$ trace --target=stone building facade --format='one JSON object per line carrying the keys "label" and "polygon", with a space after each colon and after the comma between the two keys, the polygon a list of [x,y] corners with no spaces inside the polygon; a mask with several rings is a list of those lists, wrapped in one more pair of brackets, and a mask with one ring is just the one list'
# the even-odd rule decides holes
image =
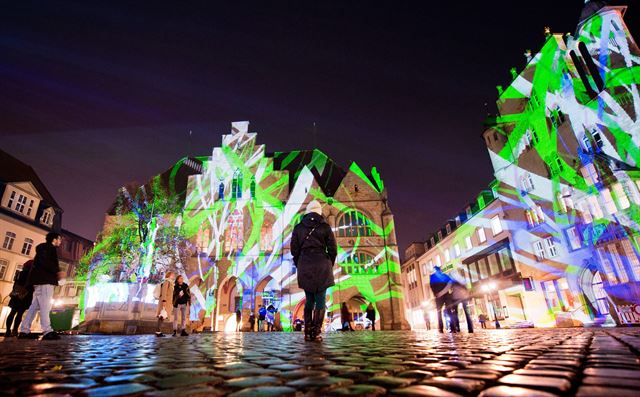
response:
{"label": "stone building facade", "polygon": [[[355,162],[345,171],[319,150],[267,153],[265,147],[256,143],[257,134],[248,132],[248,122],[232,123],[232,133],[223,136],[221,146],[214,148],[211,155],[185,160],[165,175],[185,175],[179,179],[169,177],[165,188],[173,184],[173,196],[179,197],[180,212],[161,216],[180,232],[184,253],[166,268],[176,269],[190,281],[194,298],[190,309],[194,327],[217,330],[236,330],[236,310],[241,312],[241,329],[249,330],[248,318],[252,312],[257,315],[260,305],[273,306],[277,311],[275,319],[277,329],[290,330],[294,321],[303,317],[304,293],[298,287],[289,247],[292,228],[299,222],[308,202],[314,199],[323,203],[323,214],[334,230],[338,245],[338,256],[334,270],[336,286],[327,291],[328,329],[337,328],[340,304],[346,301],[361,326],[366,326],[363,314],[368,304],[373,304],[378,314],[378,327],[385,329],[409,328],[404,316],[400,276],[400,268],[393,215],[388,205],[386,189],[375,167],[367,174]],[[137,305],[141,320],[152,313],[153,300],[145,300],[146,292],[127,293],[120,298],[130,303],[100,302],[92,298],[91,306],[87,306],[88,321],[98,320],[97,306],[109,304],[122,308],[122,322],[131,317],[126,311]],[[157,269],[152,265],[145,271],[135,271],[135,281],[139,284],[153,279]],[[101,284],[103,289],[116,288],[116,280],[111,272],[109,282]],[[107,215],[106,225],[124,214]],[[191,162],[191,172],[183,172],[186,161]],[[133,285],[131,274],[123,278]],[[155,226],[162,222],[152,220]],[[157,181],[167,179],[161,175]]]}

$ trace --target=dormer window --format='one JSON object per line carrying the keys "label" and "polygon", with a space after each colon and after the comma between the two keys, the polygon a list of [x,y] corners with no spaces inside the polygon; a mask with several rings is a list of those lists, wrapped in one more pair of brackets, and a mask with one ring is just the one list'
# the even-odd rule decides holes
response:
{"label": "dormer window", "polygon": [[19,194],[18,197],[17,202],[15,206],[15,210],[20,213],[24,213],[26,202],[27,204],[27,197],[21,194]]}
{"label": "dormer window", "polygon": [[50,227],[53,221],[53,211],[51,208],[47,208],[46,211],[45,209],[41,218],[41,223]]}

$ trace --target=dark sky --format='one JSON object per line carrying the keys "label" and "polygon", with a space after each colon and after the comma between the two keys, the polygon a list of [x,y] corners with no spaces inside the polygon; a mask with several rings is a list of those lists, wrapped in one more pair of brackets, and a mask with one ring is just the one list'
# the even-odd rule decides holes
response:
{"label": "dark sky", "polygon": [[[33,2],[23,1],[3,2],[0,23],[0,147],[34,167],[64,210],[63,227],[91,239],[101,227],[105,211],[119,187],[131,180],[141,182],[168,168],[189,152],[188,130],[193,130],[191,154],[208,154],[235,120],[248,120],[270,152],[314,147],[313,122],[317,124],[317,145],[345,169],[353,159],[366,169],[377,165],[388,189],[402,251],[409,242],[423,239],[466,205],[492,178],[492,169],[481,136],[485,115],[495,109],[496,84],[508,85],[511,67],[523,68],[526,48],[537,51],[544,42],[543,27],[550,26],[554,32],[574,32],[583,0],[461,2],[393,1],[377,7],[366,1],[300,2],[267,2],[224,5],[207,2],[197,6],[174,2],[164,7],[157,2]],[[640,6],[632,3],[626,19],[633,32]]]}

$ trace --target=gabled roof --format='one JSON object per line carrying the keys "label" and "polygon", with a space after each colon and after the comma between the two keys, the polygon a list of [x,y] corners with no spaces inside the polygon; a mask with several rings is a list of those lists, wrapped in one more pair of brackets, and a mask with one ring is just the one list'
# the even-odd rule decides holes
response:
{"label": "gabled roof", "polygon": [[323,152],[317,149],[312,150],[304,150],[288,152],[276,152],[273,154],[275,170],[288,170],[290,175],[289,184],[289,190],[293,188],[299,174],[305,165],[309,168],[325,195],[331,197],[335,194],[347,172],[339,166]]}
{"label": "gabled roof", "polygon": [[0,148],[0,182],[5,183],[29,182],[35,187],[42,197],[45,204],[49,205],[57,209],[61,209],[60,207],[36,173],[32,167],[12,156]]}

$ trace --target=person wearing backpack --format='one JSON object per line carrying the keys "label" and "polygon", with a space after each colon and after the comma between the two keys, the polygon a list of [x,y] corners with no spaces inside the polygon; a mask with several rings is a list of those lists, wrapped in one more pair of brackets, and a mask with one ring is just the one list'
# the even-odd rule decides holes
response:
{"label": "person wearing backpack", "polygon": [[258,332],[262,332],[263,330],[263,325],[266,318],[267,311],[263,304],[261,305],[258,312]]}
{"label": "person wearing backpack", "polygon": [[178,315],[179,311],[181,315],[181,336],[188,336],[185,328],[188,306],[191,300],[190,290],[188,284],[184,283],[182,275],[178,275],[173,289],[173,330],[173,336],[177,336],[178,329],[177,325]]}
{"label": "person wearing backpack", "polygon": [[171,270],[165,273],[165,280],[161,283],[157,309],[157,319],[158,317],[156,336],[161,337],[165,336],[161,330],[163,321],[171,316],[173,305],[173,298],[174,280],[175,274]]}
{"label": "person wearing backpack", "polygon": [[335,284],[333,273],[333,267],[337,254],[337,244],[331,227],[322,216],[322,206],[317,200],[313,200],[307,205],[306,213],[300,222],[293,229],[290,246],[294,264],[297,270],[297,279],[299,287],[305,291],[304,321],[305,325],[305,341],[322,341],[321,333],[324,321],[326,307],[326,290]]}
{"label": "person wearing backpack", "polygon": [[[11,310],[7,317],[6,324],[6,330],[5,337],[17,336],[20,323],[21,323],[23,314],[31,306],[33,295],[33,286],[27,285],[28,278],[33,264],[33,260],[29,260],[24,264],[22,269],[19,273],[10,296],[9,306]],[[11,330],[13,323],[13,331]]]}

